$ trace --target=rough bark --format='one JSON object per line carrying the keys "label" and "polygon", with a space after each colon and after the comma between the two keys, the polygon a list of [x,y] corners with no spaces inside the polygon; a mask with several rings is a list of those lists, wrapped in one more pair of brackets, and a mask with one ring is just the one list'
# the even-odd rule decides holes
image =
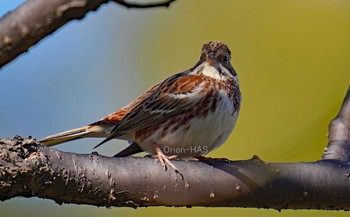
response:
{"label": "rough bark", "polygon": [[240,161],[235,161],[208,159],[202,162],[196,161],[175,161],[174,163],[183,174],[183,178],[172,170],[164,171],[159,163],[150,158],[137,158],[131,157],[115,158],[100,156],[94,153],[89,155],[68,153],[41,146],[35,139],[24,139],[18,136],[12,139],[5,139],[0,141],[0,200],[6,200],[17,196],[28,197],[38,197],[52,199],[60,204],[65,203],[86,204],[109,207],[114,206],[128,206],[136,208],[141,206],[182,206],[235,207],[249,207],[283,209],[341,209],[348,210],[350,206],[350,180],[349,176],[350,166],[346,163],[341,161],[329,160],[307,163],[266,163],[256,157],[250,160]]}
{"label": "rough bark", "polygon": [[141,4],[133,3],[129,3],[123,0],[49,0],[28,0],[13,11],[10,12],[0,18],[0,68],[14,59],[19,55],[28,50],[32,46],[48,35],[55,31],[68,22],[75,19],[82,19],[88,12],[96,10],[104,3],[112,1],[128,8],[142,8],[167,7],[175,0],[167,0],[156,3],[147,3]]}

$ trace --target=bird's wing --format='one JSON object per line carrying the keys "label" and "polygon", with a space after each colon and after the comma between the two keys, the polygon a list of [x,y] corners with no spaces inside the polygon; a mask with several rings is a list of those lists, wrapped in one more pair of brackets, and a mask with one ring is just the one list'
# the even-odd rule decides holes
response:
{"label": "bird's wing", "polygon": [[203,78],[203,76],[193,75],[188,75],[188,73],[184,72],[175,75],[167,79],[156,88],[153,93],[143,100],[129,112],[125,116],[115,127],[112,131],[110,136],[108,137],[95,147],[95,148],[110,140],[138,130],[143,129],[167,120],[170,117],[190,109],[191,111],[191,105],[195,105],[202,102],[201,100],[209,100],[205,97],[212,97],[206,91],[210,82],[209,78]]}

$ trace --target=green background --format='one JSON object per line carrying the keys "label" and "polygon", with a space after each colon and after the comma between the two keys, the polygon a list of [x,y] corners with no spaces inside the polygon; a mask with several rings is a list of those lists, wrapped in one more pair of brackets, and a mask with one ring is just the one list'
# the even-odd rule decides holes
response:
{"label": "green background", "polygon": [[[112,3],[104,5],[97,11],[91,13],[81,21],[73,21],[45,39],[15,60],[0,70],[0,138],[11,137],[16,134],[41,138],[51,134],[88,124],[97,120],[130,102],[153,84],[173,74],[191,68],[198,60],[201,46],[212,39],[220,40],[228,44],[232,52],[232,62],[238,74],[243,96],[241,111],[236,127],[226,144],[208,155],[212,157],[225,157],[233,160],[250,158],[257,154],[263,161],[278,162],[318,161],[327,142],[326,136],[328,123],[337,113],[350,82],[350,1],[342,0],[284,0],[251,1],[243,0],[204,0],[182,1],[178,0],[168,9],[129,10]],[[86,216],[154,216],[159,215],[171,217],[186,215],[197,216],[318,216],[348,216],[344,211],[302,211],[229,208],[144,208],[135,210],[130,208],[99,208],[81,205],[58,205],[51,201],[35,198],[17,198],[0,203],[1,216]],[[61,150],[89,154],[99,139],[86,139],[56,146]],[[112,141],[97,150],[101,154],[110,155],[127,146],[124,141]],[[11,4],[0,1],[1,13],[14,7],[21,1],[15,1]]]}

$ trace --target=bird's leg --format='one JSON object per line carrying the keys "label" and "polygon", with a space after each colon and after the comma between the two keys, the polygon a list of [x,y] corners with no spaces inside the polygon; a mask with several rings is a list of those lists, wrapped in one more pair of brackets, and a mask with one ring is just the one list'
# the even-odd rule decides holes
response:
{"label": "bird's leg", "polygon": [[176,173],[180,173],[182,175],[179,171],[170,161],[171,160],[176,159],[177,157],[176,155],[168,156],[166,156],[160,148],[155,144],[153,144],[156,155],[152,155],[153,159],[154,158],[160,159],[159,160],[161,164],[165,170],[166,172],[167,168],[167,164],[168,165],[172,168],[173,168]]}

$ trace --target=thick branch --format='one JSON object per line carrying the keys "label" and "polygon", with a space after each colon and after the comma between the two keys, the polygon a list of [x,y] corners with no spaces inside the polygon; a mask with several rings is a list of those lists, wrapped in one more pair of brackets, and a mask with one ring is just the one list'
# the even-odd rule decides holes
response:
{"label": "thick branch", "polygon": [[344,161],[349,162],[350,160],[350,85],[340,110],[337,116],[331,121],[329,125],[328,140],[328,145],[325,149],[323,154],[322,159],[335,159]]}
{"label": "thick branch", "polygon": [[[19,55],[27,50],[32,46],[48,35],[55,31],[68,22],[75,19],[81,19],[90,11],[96,10],[102,4],[111,1],[109,0],[52,0],[48,1],[42,0],[28,0],[16,9],[2,17],[0,20],[0,68],[14,59]],[[129,8],[142,8],[163,7],[167,7],[175,0],[167,0],[157,3],[139,4],[133,3],[129,3],[123,0],[114,0],[114,2]]]}
{"label": "thick branch", "polygon": [[17,196],[30,197],[34,196],[52,199],[59,203],[89,204],[99,206],[129,206],[133,207],[146,206],[199,206],[222,207],[258,207],[280,209],[343,209],[348,210],[350,206],[350,181],[349,177],[350,165],[338,161],[323,161],[308,163],[266,163],[256,158],[244,161],[206,160],[206,162],[190,161],[174,161],[175,166],[183,173],[184,179],[172,170],[164,171],[160,164],[149,158],[136,158],[132,157],[120,158],[103,157],[96,154],[87,155],[67,153],[41,146],[34,140],[17,137],[13,139],[0,140],[0,200],[6,200]]}

